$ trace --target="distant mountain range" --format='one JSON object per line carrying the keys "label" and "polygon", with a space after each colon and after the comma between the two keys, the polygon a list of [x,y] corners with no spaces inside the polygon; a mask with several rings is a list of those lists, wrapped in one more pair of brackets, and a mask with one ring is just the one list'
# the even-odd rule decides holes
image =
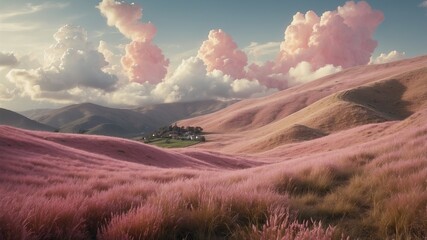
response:
{"label": "distant mountain range", "polygon": [[56,129],[55,128],[38,122],[30,119],[22,115],[12,111],[6,109],[0,108],[0,125],[7,125],[11,126],[30,130],[49,131],[53,131]]}
{"label": "distant mountain range", "polygon": [[38,109],[21,112],[22,115],[8,110],[7,114],[1,114],[0,124],[13,126],[26,129],[52,131],[56,130],[60,132],[75,133],[82,133],[113,136],[128,137],[132,137],[153,131],[163,126],[169,125],[179,120],[202,115],[214,112],[226,107],[238,101],[202,100],[204,101],[157,104],[131,109],[122,109],[106,107],[90,103],[85,103],[72,105],[57,109]]}

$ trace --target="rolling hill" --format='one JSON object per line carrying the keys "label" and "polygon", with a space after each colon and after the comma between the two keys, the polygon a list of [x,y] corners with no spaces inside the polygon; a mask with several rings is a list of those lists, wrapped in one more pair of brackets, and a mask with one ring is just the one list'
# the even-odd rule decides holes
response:
{"label": "rolling hill", "polygon": [[214,113],[178,122],[183,125],[198,125],[213,133],[209,144],[202,147],[217,149],[219,145],[214,142],[222,142],[223,146],[221,150],[228,152],[260,152],[269,150],[282,145],[317,138],[362,125],[405,119],[427,105],[427,87],[426,83],[427,71],[427,57],[420,57],[392,63],[352,68],[317,80],[304,85],[294,87],[264,98],[244,100],[229,107]]}
{"label": "rolling hill", "polygon": [[[191,150],[184,153],[179,153],[162,149],[135,141],[112,137],[89,135],[37,132],[33,132],[7,126],[0,126],[0,148],[3,166],[2,172],[12,171],[6,166],[12,165],[21,158],[32,157],[39,155],[43,159],[48,158],[51,164],[60,160],[84,163],[100,164],[135,163],[140,167],[175,168],[210,169],[245,168],[261,164],[251,161],[236,161],[235,158],[225,155],[220,156],[214,155],[208,152],[202,152],[198,151],[198,154],[193,154]],[[19,153],[15,152],[17,148],[21,149]],[[31,162],[38,161],[32,158]]]}
{"label": "rolling hill", "polygon": [[0,108],[0,125],[6,125],[31,130],[49,131],[53,131],[56,129],[55,128],[38,122],[30,119],[24,116],[12,111],[6,109]]}
{"label": "rolling hill", "polygon": [[214,113],[205,115],[185,121],[179,123],[186,125],[199,125],[211,132],[238,132],[258,128],[284,118],[312,104],[321,99],[345,90],[358,87],[369,83],[387,79],[391,79],[395,76],[417,70],[421,71],[426,66],[427,58],[426,56],[419,57],[385,64],[362,66],[347,69],[335,74],[330,75],[303,85],[296,86],[266,97],[255,99],[249,99],[243,100],[229,107]]}

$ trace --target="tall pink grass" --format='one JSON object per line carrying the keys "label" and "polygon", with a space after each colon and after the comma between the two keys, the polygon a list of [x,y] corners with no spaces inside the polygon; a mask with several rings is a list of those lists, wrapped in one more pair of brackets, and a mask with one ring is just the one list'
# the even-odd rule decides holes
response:
{"label": "tall pink grass", "polygon": [[249,169],[220,171],[208,170],[149,168],[141,164],[116,160],[94,159],[82,162],[74,156],[64,160],[53,154],[22,156],[18,160],[10,158],[1,158],[0,179],[0,239],[243,239],[322,239],[341,238],[342,234],[357,239],[424,239],[427,235],[427,175],[426,126],[418,126],[404,133],[392,134],[360,146],[297,158],[292,160]]}

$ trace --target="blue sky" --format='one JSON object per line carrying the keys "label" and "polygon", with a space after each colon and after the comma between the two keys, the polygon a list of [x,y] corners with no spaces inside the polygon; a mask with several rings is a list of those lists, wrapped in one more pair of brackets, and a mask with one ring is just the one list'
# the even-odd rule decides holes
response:
{"label": "blue sky", "polygon": [[[165,87],[143,84],[131,87],[123,82],[129,81],[120,70],[120,57],[124,55],[124,47],[131,42],[116,28],[107,25],[106,17],[102,15],[97,7],[99,0],[61,0],[57,1],[37,0],[0,0],[0,54],[13,53],[20,65],[4,67],[0,66],[0,107],[20,110],[41,107],[57,107],[71,103],[77,103],[77,99],[108,105],[140,105],[146,103],[173,101],[169,97],[159,97],[156,88]],[[164,82],[174,74],[175,69],[185,60],[196,55],[203,42],[207,39],[209,31],[213,29],[223,29],[247,55],[249,62],[262,62],[273,59],[277,56],[280,44],[283,40],[285,28],[290,24],[295,13],[312,10],[320,15],[326,11],[333,11],[344,5],[346,1],[326,1],[310,0],[288,1],[268,0],[264,1],[252,0],[218,0],[214,1],[190,0],[169,1],[163,0],[139,0],[134,1],[143,8],[142,22],[152,22],[158,31],[152,43],[159,47],[164,55],[170,62]],[[93,85],[89,84],[88,92],[85,86],[68,84],[74,89],[64,89],[63,94],[75,100],[48,99],[46,92],[34,93],[31,86],[22,81],[18,83],[6,75],[15,68],[23,69],[28,73],[35,74],[33,70],[44,67],[43,73],[48,71],[44,60],[46,51],[55,41],[52,36],[65,24],[79,25],[87,31],[89,40],[95,50],[101,40],[105,42],[115,55],[116,69],[109,72],[113,75],[111,79],[118,79],[116,86],[118,93],[124,89],[131,89],[139,95],[128,103],[109,101],[123,93],[110,96],[110,92],[99,94],[101,100],[82,96],[94,96]],[[368,2],[373,9],[381,11],[384,15],[384,20],[376,29],[373,38],[379,42],[372,54],[373,58],[393,51],[404,54],[404,58],[427,54],[427,1],[418,0],[398,1],[374,0]],[[249,53],[249,46],[254,43],[258,46],[266,46],[264,53],[256,58]],[[262,88],[261,79],[248,79],[259,80],[259,86],[250,81],[251,89],[261,89],[264,95],[273,92],[267,84],[268,89]],[[214,95],[213,98],[249,97],[240,93],[236,95]],[[197,60],[191,59],[185,63],[192,69],[198,64]],[[168,91],[179,85],[175,82],[171,86]],[[212,79],[208,73],[201,78]],[[181,96],[188,93],[176,93]],[[77,97],[76,92],[83,95]]]}
{"label": "blue sky", "polygon": [[[166,55],[179,53],[198,48],[211,29],[221,28],[231,35],[241,49],[253,42],[263,43],[282,40],[285,27],[292,21],[292,16],[297,12],[305,12],[309,10],[313,10],[320,15],[324,11],[336,9],[337,5],[342,5],[346,1],[317,1],[313,0],[291,1],[279,1],[275,0],[259,1],[255,0],[237,1],[222,0],[212,1],[189,0],[171,1],[160,0],[134,1],[143,7],[143,21],[151,21],[157,28],[157,34],[154,41],[161,46]],[[99,1],[93,0],[74,0],[72,1],[50,1],[54,4],[67,4],[67,6],[59,9],[53,8],[30,14],[10,18],[6,22],[29,24],[37,24],[38,28],[20,32],[1,32],[3,45],[0,50],[18,52],[22,51],[21,46],[31,45],[32,43],[49,45],[52,41],[52,34],[61,26],[68,23],[80,25],[87,30],[92,41],[102,39],[109,43],[116,44],[120,43],[124,38],[116,29],[107,26],[105,20],[95,7]],[[390,1],[378,0],[368,2],[374,9],[381,10],[385,17],[384,22],[378,27],[375,37],[379,44],[374,54],[396,50],[406,52],[407,56],[414,56],[426,53],[427,43],[427,8],[420,7],[421,1],[417,0],[399,1]],[[1,14],[23,10],[28,3],[35,5],[46,4],[44,0],[33,1],[23,0],[0,0]],[[28,49],[37,50],[37,45]],[[99,37],[95,37],[100,33],[106,33]],[[27,52],[27,48],[22,48]]]}

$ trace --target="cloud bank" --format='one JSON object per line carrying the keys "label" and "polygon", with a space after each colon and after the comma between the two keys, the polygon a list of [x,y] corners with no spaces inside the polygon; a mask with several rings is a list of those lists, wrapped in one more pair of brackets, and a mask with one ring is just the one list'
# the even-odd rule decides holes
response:
{"label": "cloud bank", "polygon": [[[167,74],[169,63],[158,46],[153,41],[157,30],[153,23],[142,23],[142,6],[111,0],[104,0],[97,6],[109,25],[115,28],[131,41],[123,48],[121,56],[113,53],[106,42],[101,41],[96,48],[92,46],[84,29],[67,25],[59,29],[54,35],[55,43],[46,50],[43,67],[27,69],[14,69],[9,72],[7,77],[23,95],[29,96],[33,99],[61,102],[81,102],[88,101],[104,104],[130,106],[164,102],[189,101],[207,99],[225,99],[246,98],[262,96],[314,80],[321,77],[340,71],[344,68],[368,63],[389,61],[400,56],[398,52],[382,55],[376,59],[371,59],[372,53],[378,44],[373,38],[374,32],[383,19],[383,13],[372,9],[365,1],[356,2],[350,1],[335,10],[318,15],[312,11],[295,14],[291,23],[284,32],[284,38],[281,42],[253,43],[242,51],[230,35],[221,29],[214,29],[209,32],[206,40],[201,43],[196,55],[183,60],[174,71]],[[249,63],[247,57],[254,58],[264,55],[276,52],[276,58],[263,62]]]}

